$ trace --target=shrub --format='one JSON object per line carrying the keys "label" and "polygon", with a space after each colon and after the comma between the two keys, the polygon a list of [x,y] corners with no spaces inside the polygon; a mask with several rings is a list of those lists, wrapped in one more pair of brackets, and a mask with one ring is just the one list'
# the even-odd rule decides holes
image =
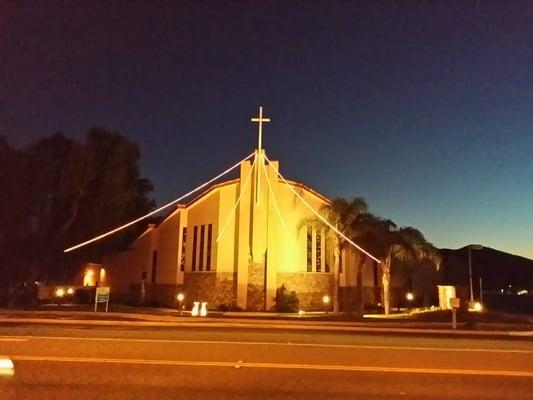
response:
{"label": "shrub", "polygon": [[299,300],[296,292],[294,291],[288,292],[284,284],[276,290],[275,305],[275,312],[297,312],[299,308]]}
{"label": "shrub", "polygon": [[75,291],[74,298],[74,302],[77,304],[89,304],[94,298],[94,294],[92,297],[91,294],[92,294],[90,289],[78,289]]}

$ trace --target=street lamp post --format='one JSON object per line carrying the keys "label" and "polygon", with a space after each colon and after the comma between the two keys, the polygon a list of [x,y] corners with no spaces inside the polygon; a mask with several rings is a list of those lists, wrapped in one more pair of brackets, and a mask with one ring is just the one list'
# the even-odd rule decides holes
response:
{"label": "street lamp post", "polygon": [[468,251],[468,257],[469,277],[470,297],[470,302],[472,303],[474,302],[473,289],[472,271],[471,254],[471,250],[481,250],[483,247],[480,245],[475,244],[477,245],[470,245],[467,247]]}

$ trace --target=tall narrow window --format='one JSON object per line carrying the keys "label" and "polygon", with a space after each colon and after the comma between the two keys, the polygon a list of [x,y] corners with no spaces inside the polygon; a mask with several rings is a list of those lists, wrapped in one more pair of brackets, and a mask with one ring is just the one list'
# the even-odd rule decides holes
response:
{"label": "tall narrow window", "polygon": [[342,273],[343,271],[343,258],[342,245],[339,252],[339,261],[338,259],[339,265],[339,273]]}
{"label": "tall narrow window", "polygon": [[187,228],[185,227],[183,227],[182,232],[182,239],[181,252],[180,267],[180,271],[184,271],[185,269],[185,256],[186,244]]}
{"label": "tall narrow window", "polygon": [[151,282],[154,283],[156,282],[157,262],[157,258],[158,254],[157,250],[154,250],[152,254],[152,265]]}
{"label": "tall narrow window", "polygon": [[373,275],[374,285],[375,287],[379,286],[378,279],[378,265],[376,261],[374,261],[373,266]]}
{"label": "tall narrow window", "polygon": [[193,241],[193,245],[192,264],[192,271],[195,271],[196,269],[196,265],[197,245],[197,240],[198,226],[194,226]]}
{"label": "tall narrow window", "polygon": [[321,272],[322,263],[321,244],[321,235],[320,231],[317,231],[316,238],[316,270],[317,272]]}
{"label": "tall narrow window", "polygon": [[325,241],[324,245],[325,249],[324,254],[324,260],[325,272],[328,273],[330,272],[330,263],[331,259],[330,256],[330,252],[331,242],[328,242],[328,241],[325,234],[325,238],[324,241]]}
{"label": "tall narrow window", "polygon": [[211,257],[212,237],[212,224],[208,224],[207,242],[207,246],[206,265],[206,271],[210,271],[211,269]]}
{"label": "tall narrow window", "polygon": [[306,250],[307,258],[307,272],[312,272],[312,227],[308,227],[307,230],[307,242],[306,246],[307,252]]}
{"label": "tall narrow window", "polygon": [[204,267],[203,263],[204,259],[204,245],[205,229],[205,225],[201,225],[200,236],[200,243],[199,262],[199,271],[203,271],[203,267]]}

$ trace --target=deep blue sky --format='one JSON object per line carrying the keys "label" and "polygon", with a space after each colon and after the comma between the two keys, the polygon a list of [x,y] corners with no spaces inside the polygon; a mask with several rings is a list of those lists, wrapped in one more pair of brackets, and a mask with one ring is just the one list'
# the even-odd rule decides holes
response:
{"label": "deep blue sky", "polygon": [[0,1],[0,131],[17,147],[58,130],[80,139],[91,125],[109,126],[140,143],[142,151],[142,173],[153,181],[158,204],[171,200],[253,151],[257,142],[256,128],[248,121],[262,103],[273,122],[265,128],[264,143],[271,158],[280,160],[282,174],[308,184],[328,196],[365,196],[373,211],[400,224],[417,226],[437,246],[453,248],[476,242],[533,259],[533,1],[422,2],[324,2],[251,1],[229,3],[206,1],[176,2]]}

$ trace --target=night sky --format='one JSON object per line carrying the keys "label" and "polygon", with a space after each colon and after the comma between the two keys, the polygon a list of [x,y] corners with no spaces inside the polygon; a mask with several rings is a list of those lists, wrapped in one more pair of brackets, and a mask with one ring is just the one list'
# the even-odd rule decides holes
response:
{"label": "night sky", "polygon": [[249,121],[261,103],[273,121],[265,127],[263,143],[271,159],[280,160],[281,171],[286,177],[303,182],[330,197],[365,196],[373,211],[398,223],[418,227],[436,246],[456,248],[474,242],[533,259],[533,1],[376,2],[252,1],[245,2],[185,1],[178,2],[0,1],[0,132],[16,147],[58,131],[81,140],[91,125],[108,126],[140,143],[142,154],[142,173],[155,183],[154,196],[160,205],[175,198],[246,156],[257,146],[257,127]]}

